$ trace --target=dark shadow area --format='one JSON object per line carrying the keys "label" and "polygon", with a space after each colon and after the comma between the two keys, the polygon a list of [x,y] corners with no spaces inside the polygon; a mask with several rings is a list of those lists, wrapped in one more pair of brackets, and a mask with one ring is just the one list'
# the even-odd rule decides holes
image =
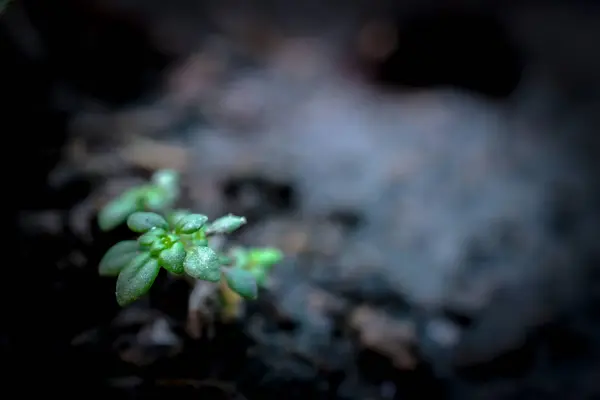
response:
{"label": "dark shadow area", "polygon": [[[53,107],[51,95],[54,78],[44,62],[29,58],[6,31],[6,26],[0,20],[0,57],[3,61],[0,82],[3,107],[0,128],[8,138],[10,159],[4,158],[5,175],[9,189],[9,207],[6,211],[12,220],[9,229],[12,249],[5,261],[10,266],[4,271],[1,290],[4,319],[2,334],[4,368],[13,372],[9,378],[9,384],[15,384],[29,375],[38,377],[40,384],[65,389],[56,377],[72,375],[78,368],[70,362],[71,354],[69,339],[73,333],[106,317],[112,312],[107,306],[110,302],[105,290],[110,290],[109,286],[102,285],[92,270],[72,269],[60,270],[57,265],[75,251],[83,250],[81,241],[64,227],[64,220],[58,223],[59,235],[42,232],[24,233],[19,219],[24,213],[39,209],[55,209],[58,215],[63,215],[90,190],[88,181],[74,182],[66,187],[49,187],[47,180],[49,172],[58,162],[66,140],[67,114]],[[65,367],[62,371],[56,365]]]}
{"label": "dark shadow area", "polygon": [[247,216],[254,221],[259,221],[265,216],[285,212],[293,212],[297,207],[299,202],[297,192],[291,183],[274,181],[263,177],[262,176],[242,176],[232,177],[223,182],[223,193],[228,207],[232,212]]}
{"label": "dark shadow area", "polygon": [[369,382],[382,386],[383,392],[381,397],[413,399],[428,398],[443,399],[448,398],[449,393],[444,382],[435,378],[429,366],[425,364],[417,366],[414,370],[409,373],[398,373],[398,369],[388,359],[377,353],[369,350],[362,350],[357,355],[357,361],[360,371]]}
{"label": "dark shadow area", "polygon": [[[99,278],[95,266],[108,246],[124,234],[117,230],[111,238],[101,237],[90,246],[68,227],[67,214],[86,197],[95,183],[88,177],[77,178],[58,186],[50,185],[48,177],[63,155],[71,112],[78,110],[79,98],[75,97],[72,109],[66,110],[56,104],[55,90],[62,84],[72,86],[76,94],[99,99],[113,106],[138,99],[149,86],[149,81],[140,78],[164,64],[156,54],[140,43],[140,39],[125,28],[103,20],[92,21],[73,4],[24,1],[22,5],[41,42],[40,53],[27,47],[27,38],[18,38],[19,33],[28,32],[20,20],[3,20],[14,15],[0,15],[0,58],[3,64],[0,79],[2,107],[0,129],[5,135],[8,157],[4,157],[4,175],[8,206],[4,211],[9,219],[6,265],[1,283],[3,321],[0,336],[3,367],[9,372],[7,386],[18,385],[20,391],[43,390],[56,395],[102,393],[107,375],[112,374],[115,355],[95,349],[91,354],[83,354],[70,343],[74,336],[94,326],[107,324],[118,310],[114,300],[114,280]],[[55,218],[48,224],[40,221],[37,211],[50,211]],[[35,227],[26,227],[23,218],[26,214],[35,223]],[[83,254],[85,265],[78,265],[72,261]]]}
{"label": "dark shadow area", "polygon": [[145,29],[135,17],[122,13],[112,13],[92,2],[88,3],[74,0],[62,0],[57,2],[29,1],[25,0],[21,2],[33,27],[44,56],[44,72],[53,76],[54,84],[60,84],[74,93],[102,101],[111,106],[125,105],[138,100],[143,96],[151,94],[157,87],[157,78],[171,60],[152,45]]}
{"label": "dark shadow area", "polygon": [[513,92],[520,80],[523,65],[517,44],[513,43],[501,22],[494,15],[457,9],[448,8],[414,13],[399,20],[396,26],[396,46],[394,50],[375,71],[375,80],[382,84],[405,89],[445,87],[453,87],[477,93],[484,96],[497,99],[505,98]]}

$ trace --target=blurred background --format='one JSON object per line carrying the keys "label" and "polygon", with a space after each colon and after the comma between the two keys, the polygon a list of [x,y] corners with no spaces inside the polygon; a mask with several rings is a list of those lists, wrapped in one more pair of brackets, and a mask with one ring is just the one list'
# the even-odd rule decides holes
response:
{"label": "blurred background", "polygon": [[[600,308],[598,160],[600,115],[600,7],[585,1],[397,1],[73,0],[16,0],[4,5],[0,18],[1,130],[4,134],[7,235],[0,291],[3,297],[0,340],[6,395],[35,391],[49,395],[108,396],[132,399],[426,399],[600,399]],[[98,277],[98,261],[112,244],[127,237],[127,228],[104,233],[97,228],[97,212],[108,200],[164,167],[182,172],[182,205],[214,217],[229,212],[247,216],[249,223],[230,240],[243,245],[280,247],[286,255],[257,301],[244,303],[236,316],[225,318],[219,307],[188,281],[160,275],[149,296],[121,310],[114,299],[115,279]]]}

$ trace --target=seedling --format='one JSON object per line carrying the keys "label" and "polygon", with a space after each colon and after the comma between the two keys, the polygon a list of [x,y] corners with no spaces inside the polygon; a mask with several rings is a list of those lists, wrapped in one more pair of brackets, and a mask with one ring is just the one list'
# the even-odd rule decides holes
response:
{"label": "seedling", "polygon": [[125,240],[114,245],[106,253],[99,264],[99,275],[104,276],[118,276],[116,286],[116,298],[119,306],[125,306],[137,300],[148,292],[162,268],[175,275],[187,275],[196,279],[223,284],[220,288],[234,293],[244,299],[256,299],[260,287],[264,286],[269,270],[284,257],[280,250],[269,248],[247,248],[235,247],[225,252],[218,251],[209,246],[211,237],[234,232],[247,222],[244,217],[228,214],[210,222],[207,216],[183,210],[168,211],[179,197],[179,175],[172,171],[159,171],[152,178],[151,183],[129,190],[105,206],[99,214],[99,224],[102,230],[109,230],[125,222],[131,231],[141,234],[136,240]]}
{"label": "seedling", "polygon": [[[273,266],[282,260],[283,255],[278,249],[270,248],[252,248],[248,249],[239,247],[235,247],[230,250],[229,255],[234,267],[250,272],[256,281],[259,287],[264,287],[267,282],[268,274]],[[226,320],[236,317],[239,312],[239,308],[242,298],[232,287],[225,284],[221,284],[221,297],[223,309],[221,314]]]}

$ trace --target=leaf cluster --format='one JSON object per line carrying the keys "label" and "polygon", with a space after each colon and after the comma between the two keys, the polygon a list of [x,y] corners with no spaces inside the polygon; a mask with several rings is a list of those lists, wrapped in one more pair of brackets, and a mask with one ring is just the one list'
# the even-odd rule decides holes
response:
{"label": "leaf cluster", "polygon": [[212,221],[205,215],[183,210],[169,210],[179,197],[179,174],[174,171],[164,170],[156,172],[149,183],[129,190],[109,203],[99,212],[99,224],[102,230],[109,230],[125,222],[131,231],[139,234],[138,240],[127,240],[116,243],[106,252],[99,265],[99,275],[104,276],[117,276],[116,298],[119,305],[125,306],[137,300],[149,291],[162,268],[172,274],[189,276],[193,278],[216,283],[222,281],[235,293],[246,300],[257,298],[259,288],[264,286],[269,272],[274,265],[283,259],[283,254],[275,248],[251,248],[235,247],[226,252],[219,252],[209,246],[209,240],[212,236],[232,233],[247,223],[245,217],[228,214]]}
{"label": "leaf cluster", "polygon": [[180,180],[179,172],[172,170],[160,170],[153,174],[150,182],[140,186],[134,187],[126,191],[108,203],[100,212],[98,216],[98,223],[101,230],[108,231],[113,229],[125,222],[130,215],[138,211],[154,211],[156,212],[172,208],[178,199],[180,194],[179,184]]}

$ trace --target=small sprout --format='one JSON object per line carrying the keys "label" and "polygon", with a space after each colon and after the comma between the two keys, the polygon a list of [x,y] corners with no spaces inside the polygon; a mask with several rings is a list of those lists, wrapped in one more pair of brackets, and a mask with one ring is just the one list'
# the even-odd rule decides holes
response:
{"label": "small sprout", "polygon": [[107,204],[100,212],[98,216],[98,223],[101,230],[106,231],[112,230],[124,222],[133,213],[140,209],[140,199],[141,199],[139,190],[130,190]]}
{"label": "small sprout", "polygon": [[117,276],[125,266],[130,263],[137,254],[139,247],[138,242],[133,240],[128,240],[119,242],[111,247],[105,254],[101,260],[99,266],[99,275],[104,276]]}
{"label": "small sprout", "polygon": [[160,269],[158,261],[150,256],[148,253],[142,253],[137,256],[122,270],[117,279],[116,288],[116,296],[118,304],[123,307],[135,301],[147,293],[154,282],[158,274]]}
{"label": "small sprout", "polygon": [[238,229],[247,222],[245,217],[236,216],[231,214],[224,216],[217,219],[207,226],[206,231],[207,234],[219,234],[230,233]]}
{"label": "small sprout", "polygon": [[192,277],[198,279],[213,282],[217,282],[220,280],[221,272],[221,267],[217,253],[209,247],[195,247],[187,253],[184,263],[184,269],[187,274]]}
{"label": "small sprout", "polygon": [[258,295],[258,289],[256,280],[252,273],[243,269],[233,267],[235,268],[226,268],[223,270],[223,274],[230,289],[246,299],[255,299]]}
{"label": "small sprout", "polygon": [[161,228],[155,228],[143,234],[138,238],[138,242],[141,246],[145,247],[149,247],[157,240],[161,239],[167,235],[167,231]]}
{"label": "small sprout", "polygon": [[182,274],[184,271],[184,263],[186,256],[186,252],[185,247],[181,241],[177,241],[169,248],[162,251],[159,256],[159,261],[161,266],[170,272],[177,274]]}
{"label": "small sprout", "polygon": [[154,241],[151,245],[149,249],[150,254],[154,257],[158,257],[163,251],[169,248],[169,243],[163,238]]}
{"label": "small sprout", "polygon": [[127,224],[130,229],[135,232],[142,233],[149,231],[154,228],[168,229],[168,223],[163,217],[158,214],[150,212],[137,212],[129,216],[127,220]]}
{"label": "small sprout", "polygon": [[205,224],[208,220],[207,216],[200,214],[189,214],[179,219],[175,227],[177,232],[185,234],[192,234],[200,230]]}
{"label": "small sprout", "polygon": [[277,263],[282,260],[283,255],[279,250],[272,248],[255,248],[251,249],[233,248],[230,253],[234,260],[235,266],[248,271],[254,276],[259,286],[263,287],[266,282],[269,270]]}

